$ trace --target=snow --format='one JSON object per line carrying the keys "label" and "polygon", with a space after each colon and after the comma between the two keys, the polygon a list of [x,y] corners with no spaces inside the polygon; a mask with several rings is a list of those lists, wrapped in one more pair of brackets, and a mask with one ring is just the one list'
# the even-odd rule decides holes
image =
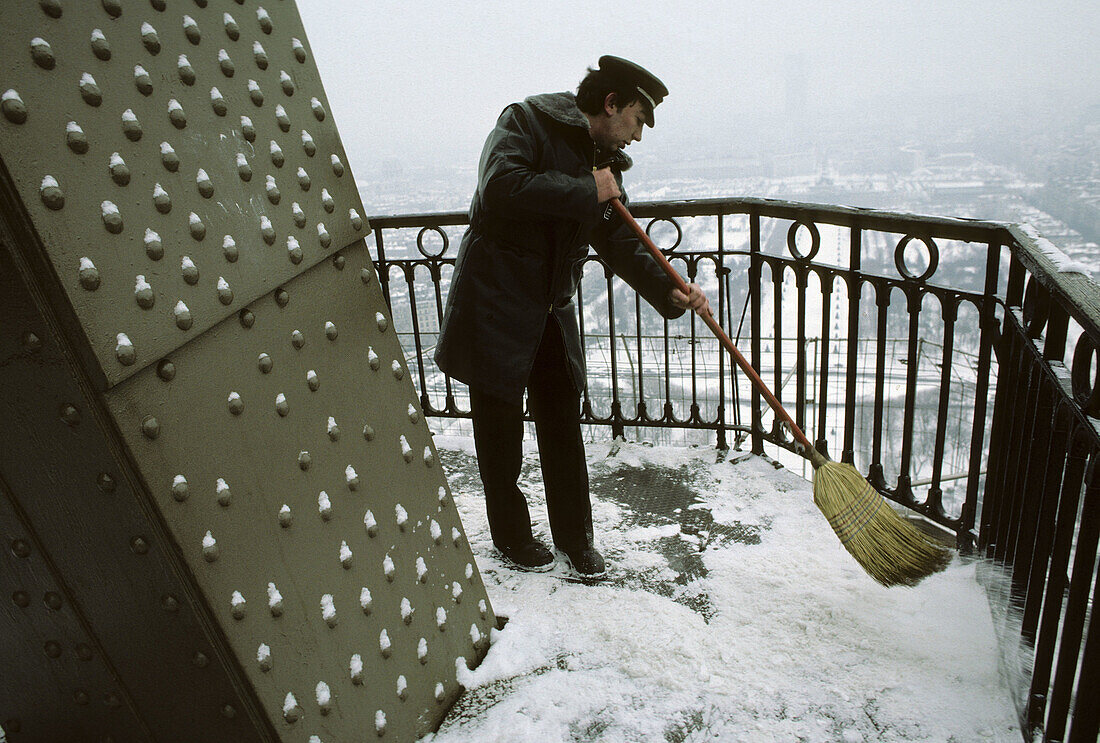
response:
{"label": "snow", "polygon": [[[1020,736],[1009,693],[998,671],[998,653],[988,601],[976,580],[976,563],[961,558],[914,589],[880,587],[852,561],[812,502],[811,484],[767,459],[733,451],[726,460],[710,448],[651,447],[641,443],[599,442],[587,444],[596,542],[609,561],[610,580],[596,586],[562,581],[563,559],[549,575],[506,569],[491,543],[470,439],[435,437],[469,541],[496,613],[509,618],[503,630],[492,630],[489,654],[474,671],[457,659],[458,680],[468,689],[437,732],[422,739],[425,743],[673,740],[678,741],[988,741],[1015,743]],[[521,489],[528,495],[537,536],[550,543],[536,448],[526,441]]]}
{"label": "snow", "polygon": [[325,621],[331,624],[335,618],[336,612],[332,594],[324,594],[321,599],[322,615]]}
{"label": "snow", "polygon": [[219,276],[217,284],[217,288],[222,291],[230,289],[228,282],[226,281],[224,277]]}
{"label": "snow", "polygon": [[350,567],[351,561],[353,557],[352,551],[345,540],[341,542],[339,553],[339,558],[342,565],[346,568]]}
{"label": "snow", "polygon": [[397,525],[403,530],[407,524],[408,518],[408,514],[405,508],[399,503],[395,505],[395,516]]}
{"label": "snow", "polygon": [[368,588],[362,586],[360,597],[360,604],[365,614],[369,614],[372,604],[372,595]]}
{"label": "snow", "polygon": [[114,203],[108,200],[106,200],[101,203],[101,212],[104,217],[119,214],[119,209]]}
{"label": "snow", "polygon": [[8,89],[0,96],[0,100],[5,101],[13,100],[21,103],[23,102],[18,92],[13,89]]}
{"label": "snow", "polygon": [[1073,260],[1049,240],[1042,237],[1036,229],[1029,224],[1019,225],[1026,235],[1033,240],[1037,249],[1054,264],[1055,270],[1062,273],[1079,273],[1089,277],[1096,268],[1080,261]]}

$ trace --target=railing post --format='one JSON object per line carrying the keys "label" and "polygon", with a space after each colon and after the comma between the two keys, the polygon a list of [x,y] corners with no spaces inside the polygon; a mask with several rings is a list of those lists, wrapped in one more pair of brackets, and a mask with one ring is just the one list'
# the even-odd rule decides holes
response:
{"label": "railing post", "polygon": [[[758,212],[752,210],[749,215],[750,231],[750,247],[749,290],[751,306],[751,346],[752,364],[755,369],[760,370],[762,361],[760,344],[761,324],[760,310],[761,298],[761,272],[762,262],[760,240],[760,217]],[[761,410],[761,394],[753,387],[751,395],[751,423],[752,453],[763,454],[763,428]]]}

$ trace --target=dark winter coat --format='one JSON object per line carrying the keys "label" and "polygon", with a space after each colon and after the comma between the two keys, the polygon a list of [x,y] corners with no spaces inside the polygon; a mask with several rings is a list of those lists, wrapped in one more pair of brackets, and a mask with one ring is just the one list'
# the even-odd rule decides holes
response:
{"label": "dark winter coat", "polygon": [[588,121],[569,92],[532,96],[505,109],[482,149],[478,183],[469,212],[470,225],[463,238],[456,261],[435,356],[438,366],[450,376],[502,399],[520,400],[547,320],[557,321],[565,343],[572,380],[579,391],[584,386],[585,368],[573,298],[581,277],[581,263],[591,245],[605,262],[665,317],[676,318],[684,312],[667,301],[672,284],[646,250],[605,204],[598,204],[593,166],[610,166],[621,184],[621,172],[632,165],[621,149],[596,163],[596,147],[588,132]]}

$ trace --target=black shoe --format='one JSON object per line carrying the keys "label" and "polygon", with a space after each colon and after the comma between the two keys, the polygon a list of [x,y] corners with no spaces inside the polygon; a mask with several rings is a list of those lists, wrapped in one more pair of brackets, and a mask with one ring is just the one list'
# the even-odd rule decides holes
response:
{"label": "black shoe", "polygon": [[554,566],[554,555],[547,547],[533,538],[531,541],[515,547],[497,547],[507,564],[515,568],[526,571],[541,572],[549,571]]}
{"label": "black shoe", "polygon": [[602,555],[594,548],[590,547],[584,549],[565,553],[574,573],[579,577],[584,579],[597,580],[605,578],[607,574],[605,561]]}

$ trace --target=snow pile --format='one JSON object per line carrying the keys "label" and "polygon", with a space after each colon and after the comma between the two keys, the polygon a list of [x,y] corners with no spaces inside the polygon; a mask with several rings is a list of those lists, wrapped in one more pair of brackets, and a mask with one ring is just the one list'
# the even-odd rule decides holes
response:
{"label": "snow pile", "polygon": [[[998,675],[997,649],[987,601],[975,578],[975,565],[959,561],[914,589],[886,589],[871,581],[845,552],[813,504],[810,484],[764,459],[732,453],[730,461],[719,461],[713,449],[652,448],[642,444],[588,444],[597,545],[609,560],[611,575],[606,585],[584,585],[563,580],[563,559],[551,574],[520,573],[504,568],[491,547],[470,440],[437,436],[443,463],[496,612],[510,618],[476,671],[459,670],[466,691],[437,733],[423,738],[432,743],[554,741],[929,741],[1018,741],[1019,734],[1009,692]],[[528,495],[537,534],[549,541],[536,451],[526,451],[521,486]]]}

